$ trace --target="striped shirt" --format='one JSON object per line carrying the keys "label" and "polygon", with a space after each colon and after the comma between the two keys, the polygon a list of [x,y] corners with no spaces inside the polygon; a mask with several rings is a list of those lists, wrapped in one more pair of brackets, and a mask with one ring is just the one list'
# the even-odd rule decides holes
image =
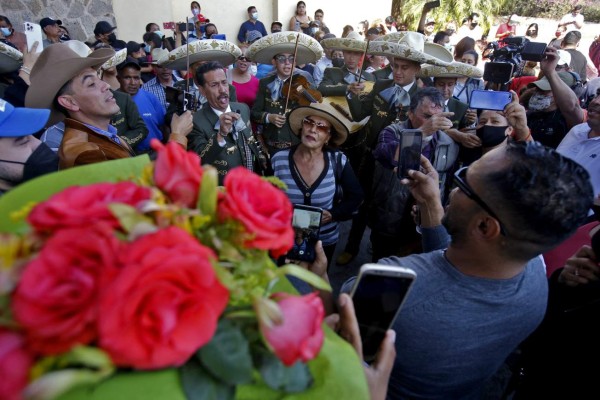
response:
{"label": "striped shirt", "polygon": [[[271,159],[272,167],[274,171],[274,175],[286,184],[288,189],[286,193],[292,204],[300,204],[318,207],[324,210],[331,210],[333,207],[333,201],[335,193],[335,179],[333,165],[335,153],[327,151],[323,151],[325,164],[323,172],[310,188],[306,188],[301,178],[297,172],[293,158],[294,148],[279,151],[275,153]],[[339,230],[337,222],[333,221],[321,226],[319,233],[319,238],[322,242],[324,246],[335,244],[339,238]],[[346,161],[346,156],[342,155],[342,164],[345,165]]]}

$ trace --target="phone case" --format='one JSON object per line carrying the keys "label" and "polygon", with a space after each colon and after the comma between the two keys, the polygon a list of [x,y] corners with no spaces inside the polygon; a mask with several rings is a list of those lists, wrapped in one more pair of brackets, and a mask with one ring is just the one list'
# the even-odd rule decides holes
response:
{"label": "phone case", "polygon": [[24,32],[26,36],[27,42],[27,47],[28,51],[31,51],[31,48],[36,41],[38,42],[37,50],[36,53],[40,53],[43,49],[43,45],[42,30],[40,25],[30,22],[24,22]]}
{"label": "phone case", "polygon": [[402,131],[400,142],[399,157],[398,162],[397,175],[399,179],[409,178],[408,173],[409,170],[420,170],[420,161],[422,142],[422,132],[418,129],[408,129]]}
{"label": "phone case", "polygon": [[512,101],[512,96],[510,92],[498,91],[478,90],[474,90],[471,95],[471,99],[469,105],[469,107],[473,109],[494,110],[500,111],[504,110],[505,106]]}
{"label": "phone case", "polygon": [[296,204],[294,210],[292,221],[292,225],[294,229],[294,245],[285,258],[292,260],[312,262],[316,259],[315,245],[319,239],[319,232],[321,225],[322,210],[321,208]]}

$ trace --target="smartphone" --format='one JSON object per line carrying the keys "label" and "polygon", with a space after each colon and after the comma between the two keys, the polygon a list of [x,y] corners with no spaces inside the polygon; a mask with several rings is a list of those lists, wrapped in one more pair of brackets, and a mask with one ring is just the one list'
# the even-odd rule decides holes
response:
{"label": "smartphone", "polygon": [[494,110],[502,111],[508,103],[509,104],[512,100],[512,96],[510,92],[499,91],[479,90],[473,90],[470,100],[469,107],[473,109]]}
{"label": "smartphone", "polygon": [[426,3],[426,7],[427,5],[429,10],[430,9],[436,8],[440,6],[440,1],[438,0],[434,0],[436,1],[431,1]]}
{"label": "smartphone", "polygon": [[24,32],[26,36],[27,42],[27,48],[30,53],[33,44],[37,41],[38,45],[36,53],[41,53],[43,49],[43,45],[42,30],[40,25],[30,22],[24,22]]}
{"label": "smartphone", "polygon": [[485,64],[484,71],[483,79],[488,82],[504,84],[510,81],[513,75],[514,66],[510,63],[506,62],[489,62]]}
{"label": "smartphone", "polygon": [[539,62],[544,58],[546,49],[547,47],[546,43],[540,42],[527,42],[524,46],[521,52],[521,56],[523,60]]}
{"label": "smartphone", "polygon": [[319,232],[321,225],[322,209],[317,207],[296,204],[293,211],[292,224],[294,232],[294,244],[292,248],[285,257],[291,260],[313,262],[316,257],[316,253],[315,248],[316,244],[319,239]]}
{"label": "smartphone", "polygon": [[402,267],[376,264],[365,264],[361,268],[351,294],[353,301],[362,341],[363,358],[368,364],[374,360],[387,330],[391,328],[400,311],[401,307],[405,300],[416,277],[416,273],[411,269]]}
{"label": "smartphone", "polygon": [[409,170],[420,170],[420,159],[422,148],[422,132],[418,129],[407,129],[402,132],[401,140],[399,146],[399,158],[398,162],[397,175],[399,179],[409,178],[408,173]]}
{"label": "smartphone", "polygon": [[163,29],[168,30],[168,29],[173,30],[175,30],[175,22],[163,22]]}
{"label": "smartphone", "polygon": [[195,26],[194,23],[189,22],[188,24],[187,22],[187,30],[186,27],[186,23],[180,23],[178,24],[178,28],[180,32],[193,31],[195,30]]}

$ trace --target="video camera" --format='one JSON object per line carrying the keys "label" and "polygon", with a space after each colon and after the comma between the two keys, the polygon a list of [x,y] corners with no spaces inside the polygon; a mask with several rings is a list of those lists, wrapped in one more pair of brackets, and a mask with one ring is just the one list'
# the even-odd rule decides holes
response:
{"label": "video camera", "polygon": [[532,42],[522,36],[517,37],[509,37],[497,42],[490,42],[484,52],[491,61],[485,65],[484,74],[484,80],[494,83],[504,84],[510,81],[513,76],[520,76],[525,61],[542,61],[546,48],[546,44],[541,42]]}

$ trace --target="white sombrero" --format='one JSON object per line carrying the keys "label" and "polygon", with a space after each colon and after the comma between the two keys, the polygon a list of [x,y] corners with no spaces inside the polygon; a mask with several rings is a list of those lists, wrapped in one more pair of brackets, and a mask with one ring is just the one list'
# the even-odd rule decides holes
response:
{"label": "white sombrero", "polygon": [[462,77],[477,78],[483,78],[483,70],[468,64],[459,62],[453,62],[444,67],[428,65],[422,67],[418,76],[421,77],[444,78],[458,78]]}
{"label": "white sombrero", "polygon": [[22,64],[23,54],[16,49],[0,41],[0,74],[12,72],[17,70]]}
{"label": "white sombrero", "polygon": [[339,146],[345,142],[350,131],[350,123],[336,108],[335,109],[325,97],[322,103],[312,103],[308,106],[301,106],[296,108],[291,111],[288,117],[288,123],[293,133],[299,135],[302,125],[303,118],[314,115],[321,117],[329,121],[338,135],[332,135],[331,142],[334,146]]}
{"label": "white sombrero", "polygon": [[189,53],[189,63],[190,65],[200,61],[215,61],[221,63],[224,67],[234,63],[238,57],[242,55],[242,52],[238,46],[228,41],[215,39],[208,39],[204,40],[199,40],[179,47],[169,52],[167,56],[158,60],[158,64],[163,67],[175,70],[186,70],[188,63],[187,59]]}
{"label": "white sombrero", "polygon": [[78,40],[70,40],[63,43],[66,45],[78,54],[78,55],[82,57],[86,57],[94,51],[87,45],[83,42]]}
{"label": "white sombrero", "polygon": [[317,40],[306,34],[295,32],[280,32],[265,36],[250,45],[245,55],[253,61],[259,63],[270,64],[274,56],[278,54],[285,53],[293,54],[298,39],[298,44],[296,56],[296,64],[316,63],[323,55],[323,49]]}
{"label": "white sombrero", "polygon": [[127,54],[127,50],[126,48],[116,52],[114,56],[113,56],[104,63],[101,67],[102,70],[107,70],[113,67],[114,67],[126,60]]}
{"label": "white sombrero", "polygon": [[329,50],[354,51],[360,52],[364,52],[367,47],[367,43],[362,36],[355,32],[351,31],[346,38],[333,38],[323,39],[321,42],[322,47]]}
{"label": "white sombrero", "polygon": [[[382,55],[394,57],[403,58],[422,63],[444,66],[453,61],[453,56],[451,52],[442,46],[434,43],[426,43],[424,35],[417,32],[408,31],[406,32],[394,32],[380,37],[369,43],[369,54]],[[381,51],[386,47],[379,44],[381,42],[385,42],[399,44],[412,50],[408,56],[406,51],[401,51],[402,55],[396,55],[394,49],[391,54],[382,54]]]}
{"label": "white sombrero", "polygon": [[169,55],[169,51],[166,49],[158,48],[154,48],[151,52],[151,56],[152,60],[149,64],[156,65],[162,65],[162,61],[163,62],[167,61]]}

